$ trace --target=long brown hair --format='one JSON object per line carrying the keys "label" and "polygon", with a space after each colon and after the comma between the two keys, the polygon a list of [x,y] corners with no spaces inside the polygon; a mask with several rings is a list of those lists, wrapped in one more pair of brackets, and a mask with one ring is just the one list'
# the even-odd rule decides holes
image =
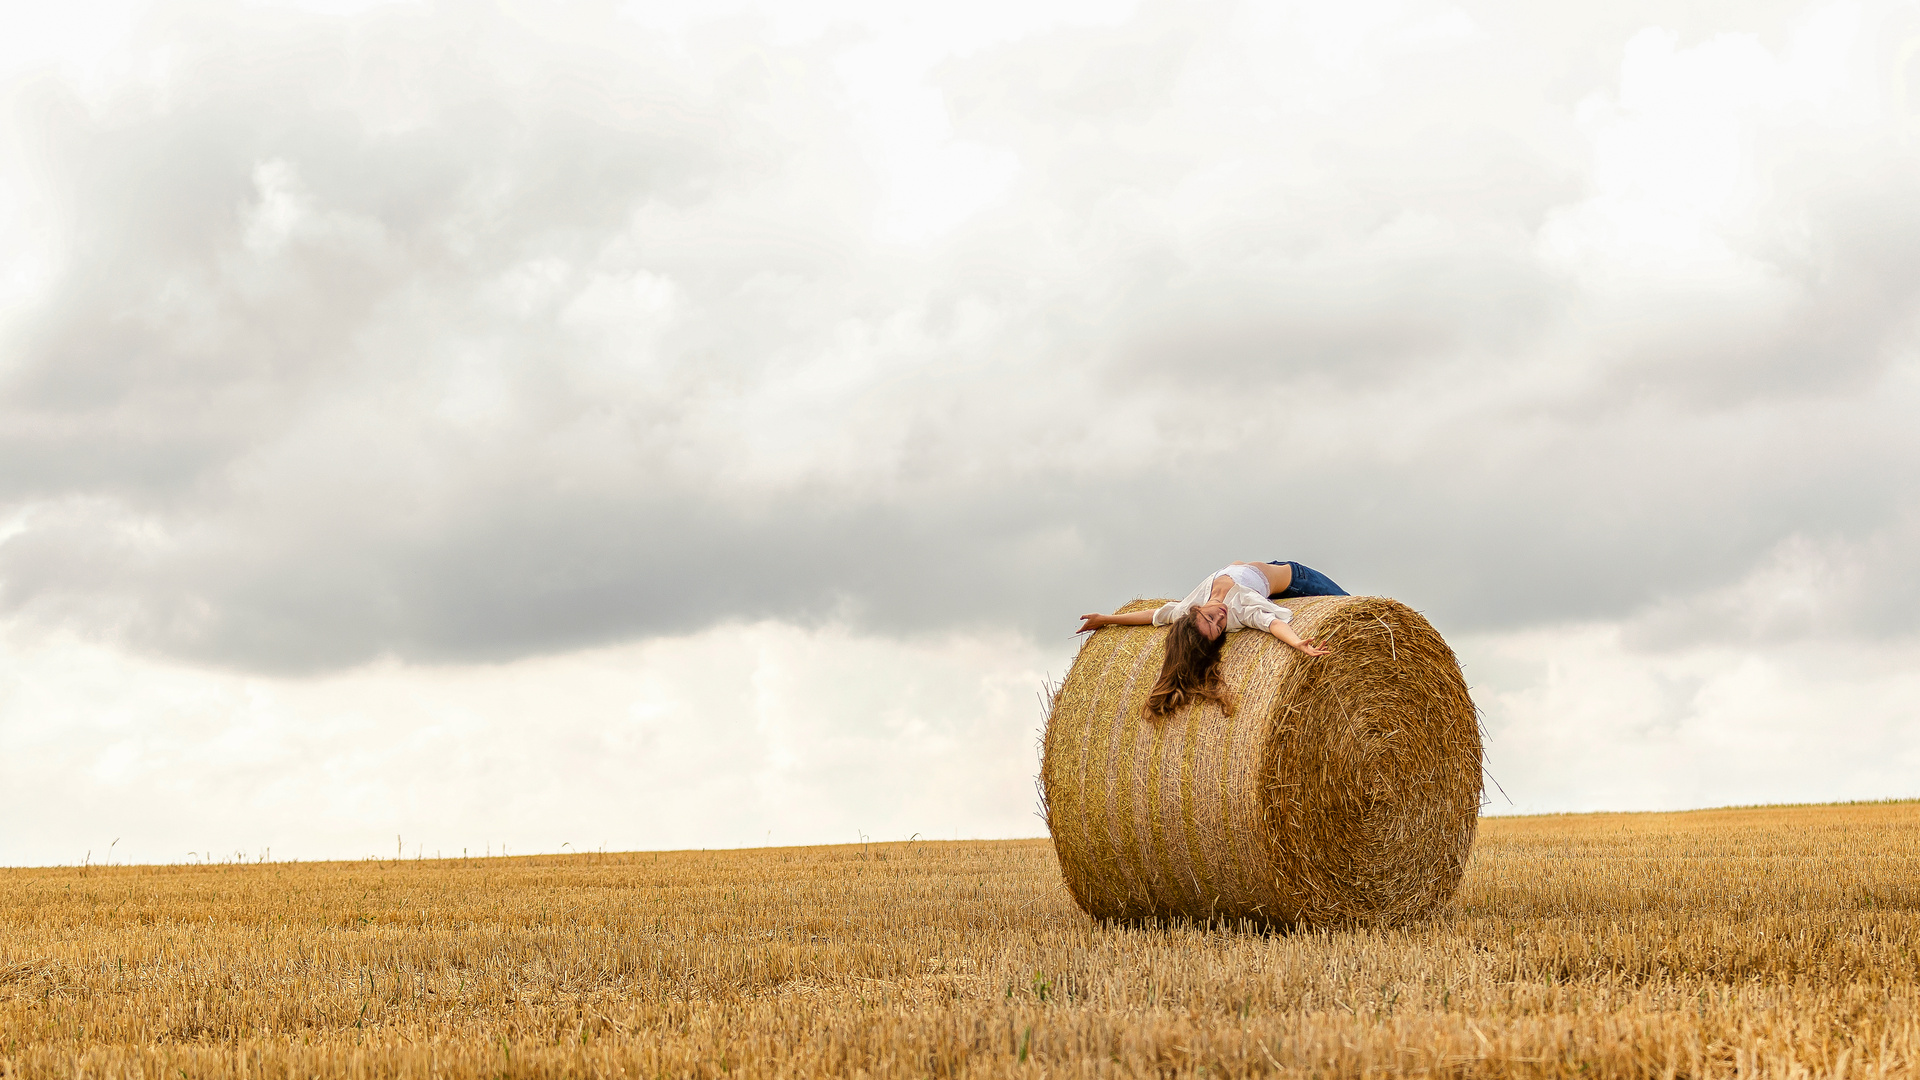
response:
{"label": "long brown hair", "polygon": [[1191,609],[1172,624],[1165,643],[1165,657],[1160,674],[1147,699],[1146,712],[1150,719],[1161,720],[1171,716],[1176,709],[1203,701],[1212,701],[1230,716],[1233,712],[1233,704],[1221,677],[1219,662],[1227,635],[1224,631],[1210,641],[1197,627],[1195,610]]}

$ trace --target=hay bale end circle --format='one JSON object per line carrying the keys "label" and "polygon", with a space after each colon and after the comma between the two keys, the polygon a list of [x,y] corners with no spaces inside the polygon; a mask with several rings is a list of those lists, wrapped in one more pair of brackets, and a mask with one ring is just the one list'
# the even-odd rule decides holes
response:
{"label": "hay bale end circle", "polygon": [[[1474,839],[1482,790],[1482,744],[1477,715],[1455,655],[1423,616],[1394,600],[1330,595],[1287,600],[1298,633],[1332,647],[1330,655],[1310,659],[1257,630],[1230,634],[1221,663],[1236,709],[1232,716],[1205,702],[1156,723],[1145,716],[1144,703],[1163,661],[1164,628],[1109,625],[1084,644],[1050,706],[1044,742],[1042,789],[1048,822],[1068,888],[1079,905],[1094,917],[1125,920],[1176,918],[1324,926],[1392,924],[1432,914],[1456,892]],[[1164,602],[1144,599],[1120,608],[1123,613]]]}

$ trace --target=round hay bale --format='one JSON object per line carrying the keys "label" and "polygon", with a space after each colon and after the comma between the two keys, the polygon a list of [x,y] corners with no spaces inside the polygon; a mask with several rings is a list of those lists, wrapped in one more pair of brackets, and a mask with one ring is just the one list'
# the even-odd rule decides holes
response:
{"label": "round hay bale", "polygon": [[[1332,596],[1289,599],[1295,630],[1332,648],[1330,655],[1310,659],[1257,630],[1230,634],[1221,663],[1236,709],[1232,717],[1206,702],[1154,723],[1143,709],[1163,660],[1164,628],[1109,625],[1085,642],[1050,706],[1045,736],[1041,794],[1067,886],[1079,905],[1094,917],[1124,919],[1182,917],[1289,925],[1385,924],[1426,916],[1448,900],[1459,884],[1474,838],[1482,789],[1482,733],[1454,652],[1420,613],[1384,597]],[[1147,599],[1127,604],[1122,613],[1165,602]]]}

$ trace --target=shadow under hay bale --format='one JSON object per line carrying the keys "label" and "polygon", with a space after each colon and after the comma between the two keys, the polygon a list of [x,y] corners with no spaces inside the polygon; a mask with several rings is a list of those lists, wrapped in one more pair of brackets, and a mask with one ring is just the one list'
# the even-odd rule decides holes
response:
{"label": "shadow under hay bale", "polygon": [[[1220,663],[1236,707],[1232,717],[1206,702],[1155,723],[1144,714],[1145,699],[1161,668],[1165,629],[1109,625],[1084,644],[1051,704],[1045,737],[1041,784],[1050,828],[1068,888],[1081,908],[1099,918],[1245,920],[1272,925],[1380,925],[1426,916],[1448,901],[1459,884],[1474,838],[1482,791],[1481,736],[1474,706],[1453,652],[1420,613],[1384,597],[1330,596],[1289,599],[1295,630],[1332,648],[1328,656],[1309,659],[1260,631],[1232,633]],[[1123,614],[1165,602],[1146,599],[1125,605]]]}

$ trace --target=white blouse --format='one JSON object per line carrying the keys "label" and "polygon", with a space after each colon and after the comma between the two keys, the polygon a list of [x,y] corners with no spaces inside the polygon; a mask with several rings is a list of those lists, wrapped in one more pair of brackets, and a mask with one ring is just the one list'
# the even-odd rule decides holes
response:
{"label": "white blouse", "polygon": [[1255,567],[1229,567],[1208,576],[1182,600],[1161,605],[1154,613],[1153,626],[1168,626],[1196,606],[1208,602],[1214,580],[1226,575],[1232,583],[1223,600],[1227,611],[1226,629],[1230,632],[1250,628],[1267,631],[1275,619],[1285,623],[1291,623],[1292,614],[1290,610],[1272,603],[1263,592],[1257,592],[1243,584],[1233,570],[1251,570],[1257,574],[1262,573]]}

